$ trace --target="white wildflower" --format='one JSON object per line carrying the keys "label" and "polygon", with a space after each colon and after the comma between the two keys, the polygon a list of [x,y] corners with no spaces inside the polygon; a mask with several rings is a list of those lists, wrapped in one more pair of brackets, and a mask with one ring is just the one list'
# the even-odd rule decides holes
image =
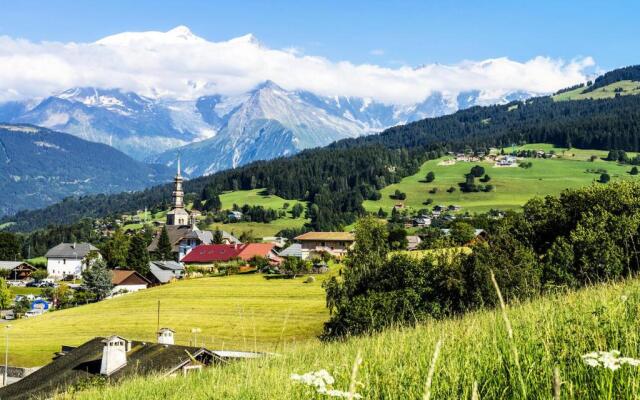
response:
{"label": "white wildflower", "polygon": [[628,296],[626,295],[621,295],[620,299],[621,299],[622,302],[626,302],[628,300]]}
{"label": "white wildflower", "polygon": [[591,367],[602,367],[614,371],[618,369],[623,365],[640,366],[640,360],[627,357],[620,357],[620,352],[616,350],[612,350],[608,352],[604,351],[592,352],[582,356],[584,363]]}
{"label": "white wildflower", "polygon": [[331,388],[335,381],[334,377],[326,370],[323,369],[318,371],[306,373],[302,375],[296,374],[295,373],[290,375],[290,380],[315,388],[317,393],[330,397],[343,398],[347,398],[350,396],[354,399],[362,399],[361,395],[357,393],[351,393]]}

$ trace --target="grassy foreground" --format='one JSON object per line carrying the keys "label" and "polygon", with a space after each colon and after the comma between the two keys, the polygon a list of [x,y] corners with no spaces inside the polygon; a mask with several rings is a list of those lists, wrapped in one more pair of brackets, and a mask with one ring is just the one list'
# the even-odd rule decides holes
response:
{"label": "grassy foreground", "polygon": [[[502,312],[486,311],[469,314],[462,318],[424,324],[414,329],[390,330],[372,337],[358,338],[341,343],[291,343],[277,356],[255,361],[234,363],[223,367],[213,367],[187,377],[134,379],[119,386],[96,389],[72,394],[75,399],[182,399],[186,395],[191,399],[298,399],[327,398],[313,393],[312,389],[290,381],[290,374],[327,369],[336,379],[336,389],[348,390],[354,360],[359,352],[363,360],[358,372],[358,392],[366,399],[415,399],[423,397],[429,369],[437,342],[442,339],[443,345],[434,370],[431,399],[473,398],[472,391],[476,381],[480,399],[553,398],[554,368],[558,368],[561,399],[625,399],[637,398],[640,380],[640,367],[625,365],[616,371],[586,366],[581,356],[592,351],[618,349],[625,356],[637,358],[640,354],[640,340],[637,325],[640,312],[640,282],[634,280],[550,297],[507,309],[507,315],[513,327],[513,340],[509,340]],[[514,348],[519,358],[519,367],[515,360]]]}
{"label": "grassy foreground", "polygon": [[[595,150],[555,149],[561,157],[553,159],[531,159],[532,167],[528,169],[516,167],[495,167],[487,162],[457,162],[453,165],[442,165],[443,159],[426,161],[421,167],[419,172],[381,190],[382,198],[376,201],[366,201],[362,204],[368,211],[375,212],[381,207],[389,213],[393,206],[400,202],[413,209],[429,208],[436,204],[449,205],[453,204],[463,206],[463,211],[478,212],[485,212],[491,209],[517,209],[534,196],[558,195],[564,189],[581,187],[593,184],[601,174],[586,172],[595,169],[605,169],[613,179],[634,179],[628,173],[631,167],[599,159],[594,162],[587,161],[591,155],[606,157],[606,152]],[[495,190],[491,192],[464,193],[459,190],[458,183],[463,182],[465,176],[474,165],[482,165],[491,178],[490,184],[494,185]],[[396,190],[406,193],[407,197],[403,202],[389,198]],[[534,145],[525,146],[531,149],[551,150],[552,146],[546,144]],[[430,183],[423,182],[428,171],[434,171],[436,179]],[[429,198],[434,201],[430,207],[422,204]],[[451,186],[457,189],[452,193],[446,192]],[[434,187],[438,192],[434,194],[428,192]]]}
{"label": "grassy foreground", "polygon": [[[317,276],[316,282],[304,284],[302,278],[291,279],[267,280],[260,274],[223,277],[192,279],[129,294],[97,303],[49,313],[35,318],[11,321],[9,361],[10,365],[29,366],[44,365],[62,345],[78,345],[93,337],[117,334],[131,339],[155,341],[155,334],[157,326],[157,304],[160,299],[160,325],[176,329],[176,344],[188,344],[193,337],[190,329],[199,327],[198,343],[217,349],[226,349],[276,351],[285,343],[315,340],[328,316],[325,306],[324,291],[321,287],[321,282],[327,275]],[[4,331],[1,337],[0,352],[4,355]]]}

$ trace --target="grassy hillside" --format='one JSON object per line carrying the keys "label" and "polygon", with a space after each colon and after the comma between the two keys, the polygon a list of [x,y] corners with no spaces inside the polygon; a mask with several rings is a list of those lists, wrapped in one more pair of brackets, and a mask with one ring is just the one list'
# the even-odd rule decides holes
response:
{"label": "grassy hillside", "polygon": [[[358,391],[365,398],[413,399],[422,398],[436,343],[440,338],[444,342],[434,370],[431,398],[437,399],[470,398],[476,381],[480,399],[552,398],[554,368],[558,367],[562,399],[635,399],[640,381],[640,367],[625,365],[615,371],[587,366],[580,356],[593,351],[620,350],[623,356],[640,358],[640,336],[637,326],[640,310],[640,281],[629,282],[587,289],[579,292],[559,295],[507,309],[507,315],[513,327],[513,341],[509,340],[502,314],[498,310],[473,313],[462,318],[424,324],[414,329],[390,330],[376,336],[353,339],[343,343],[310,343],[290,345],[282,352],[282,356],[209,368],[204,373],[176,378],[135,379],[117,387],[76,393],[74,399],[181,399],[187,392],[190,399],[290,399],[315,398],[311,389],[291,381],[290,375],[325,369],[335,377],[337,389],[347,390],[355,357],[360,352],[363,361],[358,371]],[[519,359],[519,365],[515,362],[514,348]]]}
{"label": "grassy hillside", "polygon": [[[116,334],[141,340],[154,340],[157,323],[157,301],[161,301],[160,325],[176,329],[177,344],[188,344],[191,337],[191,328],[201,328],[198,342],[214,348],[274,351],[292,342],[314,341],[328,315],[324,303],[324,291],[321,287],[321,281],[327,276],[318,276],[317,282],[306,284],[300,278],[293,280],[267,280],[261,275],[237,275],[228,277],[192,279],[123,296],[97,303],[49,313],[35,318],[13,321],[10,330],[10,364],[24,366],[42,365],[47,362],[62,344],[76,345],[96,336]],[[4,340],[1,340],[0,352],[4,353]]]}
{"label": "grassy hillside", "polygon": [[620,95],[633,95],[640,94],[640,82],[628,80],[622,80],[596,89],[590,92],[582,93],[586,88],[584,87],[579,88],[552,96],[555,101],[577,100],[594,99],[603,99],[615,97],[616,93],[620,93]]}
{"label": "grassy hillside", "polygon": [[[428,161],[422,165],[418,173],[403,179],[400,183],[387,186],[381,190],[382,198],[377,201],[365,201],[364,206],[367,210],[375,212],[381,207],[389,212],[398,201],[389,197],[396,189],[406,193],[407,197],[403,203],[407,206],[415,209],[426,208],[422,203],[429,198],[433,199],[433,203],[446,205],[455,204],[463,207],[463,211],[482,212],[493,208],[502,209],[516,209],[534,196],[555,195],[567,188],[575,188],[589,185],[599,178],[599,174],[585,172],[590,169],[606,169],[613,180],[620,179],[634,179],[628,173],[631,167],[599,159],[594,162],[587,161],[591,156],[606,157],[606,151],[553,148],[561,158],[553,159],[530,159],[533,165],[529,170],[517,167],[495,167],[489,163],[457,162],[453,165],[442,165],[442,159]],[[485,171],[493,179],[488,183],[495,186],[494,192],[464,193],[459,191],[458,183],[464,181],[464,175],[475,165],[485,166]],[[531,144],[522,147],[529,149],[551,150],[553,146],[545,144]],[[423,181],[428,171],[434,171],[436,178],[431,184]],[[446,190],[452,186],[456,188],[455,192],[449,194]],[[437,194],[428,193],[431,188],[438,188]]]}
{"label": "grassy hillside", "polygon": [[[300,203],[306,208],[306,203],[295,200],[287,200],[275,195],[268,195],[264,193],[264,189],[256,189],[254,190],[238,191],[226,192],[220,196],[223,209],[231,209],[234,203],[241,207],[245,204],[252,206],[261,206],[278,210],[290,210],[295,204]],[[259,237],[272,236],[283,229],[292,228],[298,228],[308,221],[302,217],[298,218],[292,218],[288,212],[287,217],[276,220],[268,224],[252,222],[243,222],[228,224],[212,224],[209,229],[222,229],[233,233],[238,236],[243,232],[251,232],[254,237]],[[288,202],[288,208],[283,207]]]}

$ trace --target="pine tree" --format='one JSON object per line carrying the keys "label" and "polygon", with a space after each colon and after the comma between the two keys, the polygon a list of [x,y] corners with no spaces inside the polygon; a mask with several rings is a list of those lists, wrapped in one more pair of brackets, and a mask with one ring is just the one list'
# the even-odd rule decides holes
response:
{"label": "pine tree", "polygon": [[217,228],[214,232],[213,237],[213,243],[216,244],[222,244],[224,239],[222,231],[218,229]]}
{"label": "pine tree", "polygon": [[10,308],[11,305],[13,300],[13,296],[6,283],[6,279],[0,278],[0,308],[2,309],[6,309]]}
{"label": "pine tree", "polygon": [[166,226],[162,228],[158,242],[157,250],[158,256],[161,260],[172,260],[173,258],[172,247]]}
{"label": "pine tree", "polygon": [[150,258],[144,238],[139,234],[131,239],[128,251],[127,262],[128,267],[136,271],[142,275],[147,276],[150,270],[149,265]]}
{"label": "pine tree", "polygon": [[111,276],[111,272],[106,267],[106,263],[102,260],[97,260],[90,267],[85,269],[82,273],[83,283],[89,290],[89,291],[95,295],[97,300],[101,300],[109,295],[113,286]]}
{"label": "pine tree", "polygon": [[126,265],[127,259],[127,253],[129,245],[129,237],[119,228],[110,239],[105,244],[102,248],[101,252],[109,268],[114,268]]}

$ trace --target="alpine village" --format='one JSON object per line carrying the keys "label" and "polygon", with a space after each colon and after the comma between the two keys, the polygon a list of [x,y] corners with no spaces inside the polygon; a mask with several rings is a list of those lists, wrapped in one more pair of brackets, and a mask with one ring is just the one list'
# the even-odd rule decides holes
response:
{"label": "alpine village", "polygon": [[[183,24],[166,31],[130,31],[112,34],[80,3],[99,41],[71,23],[65,37],[46,32],[53,41],[37,39],[10,19],[0,24],[0,399],[65,399],[638,399],[640,382],[640,65],[605,68],[625,58],[558,58],[539,56],[523,62],[505,57],[411,67],[392,64],[392,49],[370,50],[365,62],[333,61],[330,48],[282,49],[248,35],[215,42],[227,26],[203,28],[198,36]],[[444,4],[361,3],[357,13],[375,19],[401,8],[407,12],[407,26],[388,26],[375,35],[381,40],[414,31],[426,35],[434,8],[452,18]],[[143,20],[141,11],[152,9],[168,21],[178,19],[177,4],[144,2],[92,4],[110,21],[114,12]],[[279,19],[310,33],[319,27],[293,23],[311,8],[282,0]],[[212,4],[188,2],[193,23],[215,15]],[[17,21],[36,21],[19,4],[5,5]],[[336,16],[336,35],[364,24]],[[61,17],[63,1],[38,5],[54,18]],[[541,2],[536,10],[557,10],[568,6]],[[482,17],[498,20],[476,4],[466,4]],[[275,12],[265,4],[255,5],[266,18]],[[423,25],[408,19],[413,12],[426,18]],[[468,31],[476,24],[458,12]],[[457,60],[481,57],[467,55],[461,46]],[[339,5],[356,13],[355,2]]]}

